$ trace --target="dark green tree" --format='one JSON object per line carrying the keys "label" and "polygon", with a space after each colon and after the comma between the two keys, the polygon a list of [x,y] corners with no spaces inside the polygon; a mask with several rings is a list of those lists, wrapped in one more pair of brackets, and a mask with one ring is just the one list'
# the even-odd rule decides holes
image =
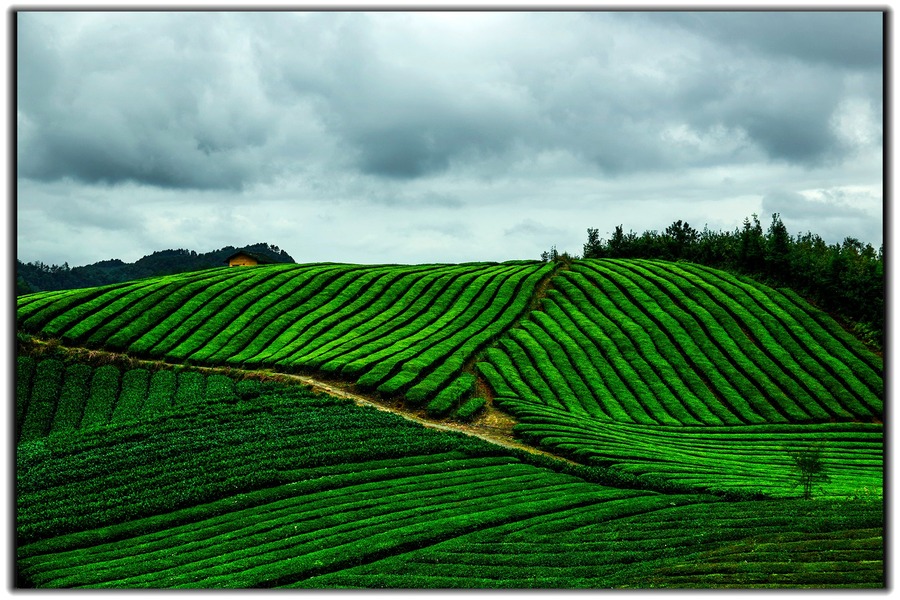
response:
{"label": "dark green tree", "polygon": [[17,275],[16,282],[16,295],[22,295],[31,293],[35,290],[32,289],[21,275]]}
{"label": "dark green tree", "polygon": [[796,486],[802,486],[804,499],[811,499],[814,486],[830,481],[830,477],[825,472],[826,467],[823,458],[824,446],[820,443],[815,443],[788,449],[788,453],[793,463],[793,469],[798,480]]}
{"label": "dark green tree", "polygon": [[583,254],[584,258],[602,258],[603,248],[602,242],[599,237],[599,230],[595,228],[587,228],[588,240],[583,246]]}
{"label": "dark green tree", "polygon": [[699,233],[686,222],[684,222],[679,219],[666,228],[664,235],[664,243],[666,251],[670,258],[674,260],[685,258],[691,258],[695,252],[695,247],[700,237]]}
{"label": "dark green tree", "polygon": [[765,242],[765,258],[766,270],[769,275],[780,280],[786,280],[790,275],[790,265],[789,256],[791,248],[791,240],[786,227],[783,223],[778,213],[774,213],[767,234]]}
{"label": "dark green tree", "polygon": [[737,232],[716,232],[711,230],[705,225],[696,244],[696,250],[693,259],[702,264],[717,267],[732,267],[735,263],[737,251],[735,241],[737,237]]}
{"label": "dark green tree", "polygon": [[[610,239],[608,245],[610,256],[616,258],[630,256],[630,252],[633,252],[633,248],[629,248],[627,239],[623,232],[623,227],[621,224],[616,226],[613,235]],[[630,233],[631,237],[631,241],[633,241],[634,236]]]}
{"label": "dark green tree", "polygon": [[743,227],[740,233],[740,245],[738,261],[740,267],[752,273],[757,273],[762,272],[764,264],[764,240],[763,231],[757,215],[754,213],[752,216],[753,221],[747,218],[744,219]]}

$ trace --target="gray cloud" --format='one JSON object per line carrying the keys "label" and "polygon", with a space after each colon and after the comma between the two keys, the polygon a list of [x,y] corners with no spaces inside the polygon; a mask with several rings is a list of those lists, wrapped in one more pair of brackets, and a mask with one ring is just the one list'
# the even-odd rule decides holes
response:
{"label": "gray cloud", "polygon": [[838,107],[841,96],[834,91],[842,88],[841,80],[833,74],[818,68],[787,70],[772,73],[744,79],[721,116],[730,126],[741,128],[772,158],[808,166],[842,158],[844,150],[832,125],[832,118]]}
{"label": "gray cloud", "polygon": [[841,13],[813,12],[650,12],[619,15],[627,23],[659,27],[661,38],[673,48],[687,46],[687,57],[671,64],[677,95],[673,97],[675,112],[687,115],[691,124],[699,128],[721,125],[744,132],[769,158],[807,166],[823,164],[846,158],[848,151],[834,131],[833,119],[842,99],[850,95],[858,95],[880,108],[882,92],[882,15],[878,12]]}
{"label": "gray cloud", "polygon": [[[827,243],[839,243],[846,237],[853,237],[876,245],[880,244],[882,224],[878,216],[880,199],[865,191],[851,191],[840,189],[822,189],[814,191],[814,197],[786,190],[775,190],[764,195],[762,201],[763,214],[778,213],[792,234],[803,233],[810,231],[819,234]],[[815,228],[809,227],[810,223],[816,223]]]}
{"label": "gray cloud", "polygon": [[767,193],[763,198],[763,209],[768,213],[779,213],[784,217],[793,219],[830,218],[864,218],[869,215],[863,210],[843,202],[846,193],[838,191],[824,191],[825,200],[812,200],[801,194],[791,191],[781,190]]}
{"label": "gray cloud", "polygon": [[[335,254],[404,252],[397,245],[448,253],[459,238],[484,251],[527,253],[528,244],[579,252],[585,227],[661,229],[679,217],[700,225],[707,214],[729,229],[762,205],[800,210],[765,195],[769,190],[874,189],[881,180],[883,95],[880,14],[760,13],[481,12],[466,14],[361,12],[105,13],[17,13],[17,131],[18,207],[75,224],[93,221],[148,245],[191,236],[203,247],[235,243],[225,239],[251,227],[235,206],[254,211],[262,224],[289,236],[312,218],[321,225],[302,235],[331,237],[315,245]],[[461,238],[448,231],[416,236],[434,220],[460,219],[464,210],[473,238]],[[352,240],[341,232],[339,219],[367,227],[394,228],[393,242],[362,233]],[[83,198],[55,216],[47,191],[68,189]],[[99,198],[139,225],[105,221],[89,198]],[[163,220],[160,205],[191,204],[189,224],[176,208]],[[792,216],[805,230],[825,213]],[[844,203],[871,205],[872,198],[855,195]],[[879,217],[866,209],[868,223]]]}
{"label": "gray cloud", "polygon": [[544,223],[540,223],[532,219],[525,219],[504,230],[504,236],[519,236],[549,238],[549,237],[558,236],[563,233],[562,229]]}
{"label": "gray cloud", "polygon": [[399,206],[410,209],[437,210],[455,210],[465,208],[465,203],[455,195],[451,194],[428,191],[421,193],[397,192],[387,196],[383,196],[377,193],[371,197],[372,200],[390,206]]}
{"label": "gray cloud", "polygon": [[747,52],[758,52],[771,56],[846,68],[881,69],[883,56],[883,14],[879,11],[849,11],[815,12],[804,11],[748,12],[727,11],[723,12],[661,13],[649,16],[671,23],[676,23],[689,30],[721,43],[736,46]]}
{"label": "gray cloud", "polygon": [[[745,15],[660,13],[638,18],[602,13],[497,16],[475,45],[480,58],[463,52],[470,40],[463,31],[438,27],[420,15],[317,13],[308,14],[172,13],[151,16],[101,13],[66,31],[70,15],[21,14],[18,99],[21,112],[35,124],[19,142],[21,176],[50,181],[68,176],[87,182],[115,183],[133,181],[164,187],[239,189],[285,174],[304,174],[312,165],[353,166],[358,172],[402,180],[420,178],[523,151],[566,150],[593,164],[601,173],[618,174],[736,161],[735,151],[756,147],[771,158],[806,165],[841,159],[845,150],[833,132],[832,118],[844,93],[843,72],[805,50],[808,31],[819,32],[823,57],[831,56],[835,20],[829,15]],[[686,125],[698,132],[724,128],[744,138],[741,148],[699,156],[662,143],[660,131]],[[533,39],[549,30],[566,33],[567,43],[537,46],[546,55],[536,55]],[[839,50],[855,39],[868,48],[870,38],[857,32],[863,21],[834,38]],[[791,51],[799,61],[785,62],[765,57]],[[796,52],[785,34],[799,31]],[[737,45],[723,45],[733,35]]]}
{"label": "gray cloud", "polygon": [[248,68],[217,14],[99,14],[82,17],[66,14],[27,13],[19,15],[17,108],[32,125],[18,141],[19,175],[40,180],[53,180],[68,177],[87,182],[113,184],[132,181],[160,187],[237,189],[250,180],[263,179],[271,174],[258,150],[265,145],[273,123],[266,103],[253,91],[252,78],[244,79]]}

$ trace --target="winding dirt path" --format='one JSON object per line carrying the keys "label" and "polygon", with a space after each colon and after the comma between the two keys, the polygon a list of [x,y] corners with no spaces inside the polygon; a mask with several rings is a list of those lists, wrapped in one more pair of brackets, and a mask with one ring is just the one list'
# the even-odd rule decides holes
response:
{"label": "winding dirt path", "polygon": [[392,413],[430,428],[463,433],[503,447],[522,450],[533,454],[537,454],[573,464],[581,464],[576,462],[525,444],[515,439],[512,431],[515,421],[511,416],[488,404],[478,418],[467,424],[450,421],[438,421],[428,418],[424,411],[411,411],[401,407],[399,403],[389,403],[373,397],[350,390],[352,385],[341,382],[325,381],[306,375],[287,374],[274,372],[271,374],[279,379],[296,381],[318,391],[334,396],[349,399],[361,406],[370,406],[379,410]]}
{"label": "winding dirt path", "polygon": [[440,430],[460,432],[506,448],[522,450],[572,464],[581,464],[552,453],[544,451],[516,440],[513,434],[514,418],[496,408],[490,400],[478,417],[468,423],[430,419],[424,410],[410,410],[399,400],[391,400],[358,391],[352,383],[340,380],[327,380],[307,375],[284,373],[268,370],[246,370],[229,367],[219,368],[142,359],[124,354],[95,349],[65,346],[55,341],[51,342],[31,337],[32,348],[39,354],[55,350],[69,354],[78,359],[96,365],[117,364],[125,368],[147,368],[154,370],[161,368],[181,368],[207,373],[219,373],[239,378],[244,377],[299,383],[319,392],[350,400],[361,406],[370,406],[382,411],[389,412],[427,427]]}

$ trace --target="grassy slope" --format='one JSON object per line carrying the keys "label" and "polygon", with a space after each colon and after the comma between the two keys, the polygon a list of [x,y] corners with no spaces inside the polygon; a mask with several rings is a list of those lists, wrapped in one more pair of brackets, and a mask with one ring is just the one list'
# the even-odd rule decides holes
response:
{"label": "grassy slope", "polygon": [[[223,394],[206,380],[205,392],[146,418],[47,434],[19,443],[17,455],[18,584],[23,586],[112,588],[315,587],[582,587],[705,586],[709,584],[876,587],[882,585],[881,507],[870,502],[732,502],[697,494],[668,494],[602,485],[602,471],[569,466],[516,453],[461,435],[427,429],[397,416],[291,387],[238,385],[243,397]],[[770,536],[777,533],[786,545],[772,545]]]}
{"label": "grassy slope", "polygon": [[658,477],[708,490],[758,490],[782,496],[797,494],[789,450],[821,443],[831,481],[819,493],[842,496],[883,487],[883,385],[881,360],[817,310],[776,290],[714,270],[689,265],[637,260],[581,261],[553,280],[554,287],[541,306],[488,352],[478,367],[498,393],[497,403],[521,421],[515,431],[525,439],[582,461],[609,466],[644,477]]}
{"label": "grassy slope", "polygon": [[277,368],[284,371],[311,370],[348,377],[367,388],[425,405],[449,388],[459,388],[458,401],[471,387],[471,373],[464,373],[468,362],[525,315],[535,290],[550,277],[555,267],[538,263],[516,262],[500,264],[385,266],[335,265],[282,265],[249,269],[221,269],[65,293],[35,294],[18,298],[18,324],[23,330],[69,343],[122,351],[133,355],[198,364]]}
{"label": "grassy slope", "polygon": [[[863,502],[714,503],[722,518],[708,511],[714,498],[680,494],[674,507],[653,504],[669,495],[599,486],[580,477],[644,486],[668,481],[673,489],[761,490],[791,495],[784,445],[828,436],[827,457],[834,495],[881,495],[881,363],[856,345],[835,323],[799,300],[711,270],[643,261],[584,261],[550,279],[551,267],[534,264],[389,266],[313,265],[213,271],[85,290],[20,297],[18,326],[45,336],[174,360],[324,371],[342,375],[410,402],[433,402],[448,389],[469,389],[473,361],[499,403],[521,419],[517,431],[530,441],[639,478],[613,477],[603,469],[563,475],[528,466],[537,488],[513,480],[513,494],[492,476],[471,488],[468,482],[484,465],[469,459],[526,460],[434,432],[412,432],[405,423],[319,399],[237,401],[226,390],[210,397],[207,383],[148,373],[122,376],[112,392],[113,371],[97,377],[73,366],[22,366],[17,383],[18,456],[20,564],[24,583],[40,585],[184,586],[545,587],[791,585],[878,586],[882,581],[880,505]],[[298,533],[270,513],[283,502],[316,507]],[[455,488],[417,492],[429,480],[427,472],[451,460]],[[665,524],[676,518],[694,525],[670,544]],[[158,549],[158,562],[129,559],[144,543]],[[575,505],[559,503],[557,487],[574,490]],[[549,284],[550,290],[536,313],[532,295]],[[211,558],[224,547],[232,548],[223,567]],[[394,490],[395,480],[406,480],[409,497]],[[369,481],[374,459],[383,482]],[[335,512],[336,490],[349,495]],[[635,528],[638,542],[621,546]],[[784,548],[800,552],[786,564]]]}

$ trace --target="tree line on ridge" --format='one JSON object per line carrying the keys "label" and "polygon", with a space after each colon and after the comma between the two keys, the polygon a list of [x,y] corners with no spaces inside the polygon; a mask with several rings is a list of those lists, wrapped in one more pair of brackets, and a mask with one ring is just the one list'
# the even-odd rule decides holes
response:
{"label": "tree line on ridge", "polygon": [[[730,231],[713,231],[705,227],[701,232],[681,220],[675,221],[662,232],[651,230],[638,234],[633,231],[624,232],[622,225],[617,225],[610,239],[601,239],[597,228],[587,228],[588,237],[583,249],[583,258],[642,258],[693,262],[753,277],[773,287],[789,287],[848,325],[860,339],[880,350],[883,343],[885,306],[884,245],[877,250],[853,237],[846,237],[842,243],[827,244],[819,235],[810,232],[791,236],[777,212],[765,231],[756,214],[744,219],[742,226]],[[541,255],[542,260],[570,260],[577,257],[557,252],[554,247]]]}

